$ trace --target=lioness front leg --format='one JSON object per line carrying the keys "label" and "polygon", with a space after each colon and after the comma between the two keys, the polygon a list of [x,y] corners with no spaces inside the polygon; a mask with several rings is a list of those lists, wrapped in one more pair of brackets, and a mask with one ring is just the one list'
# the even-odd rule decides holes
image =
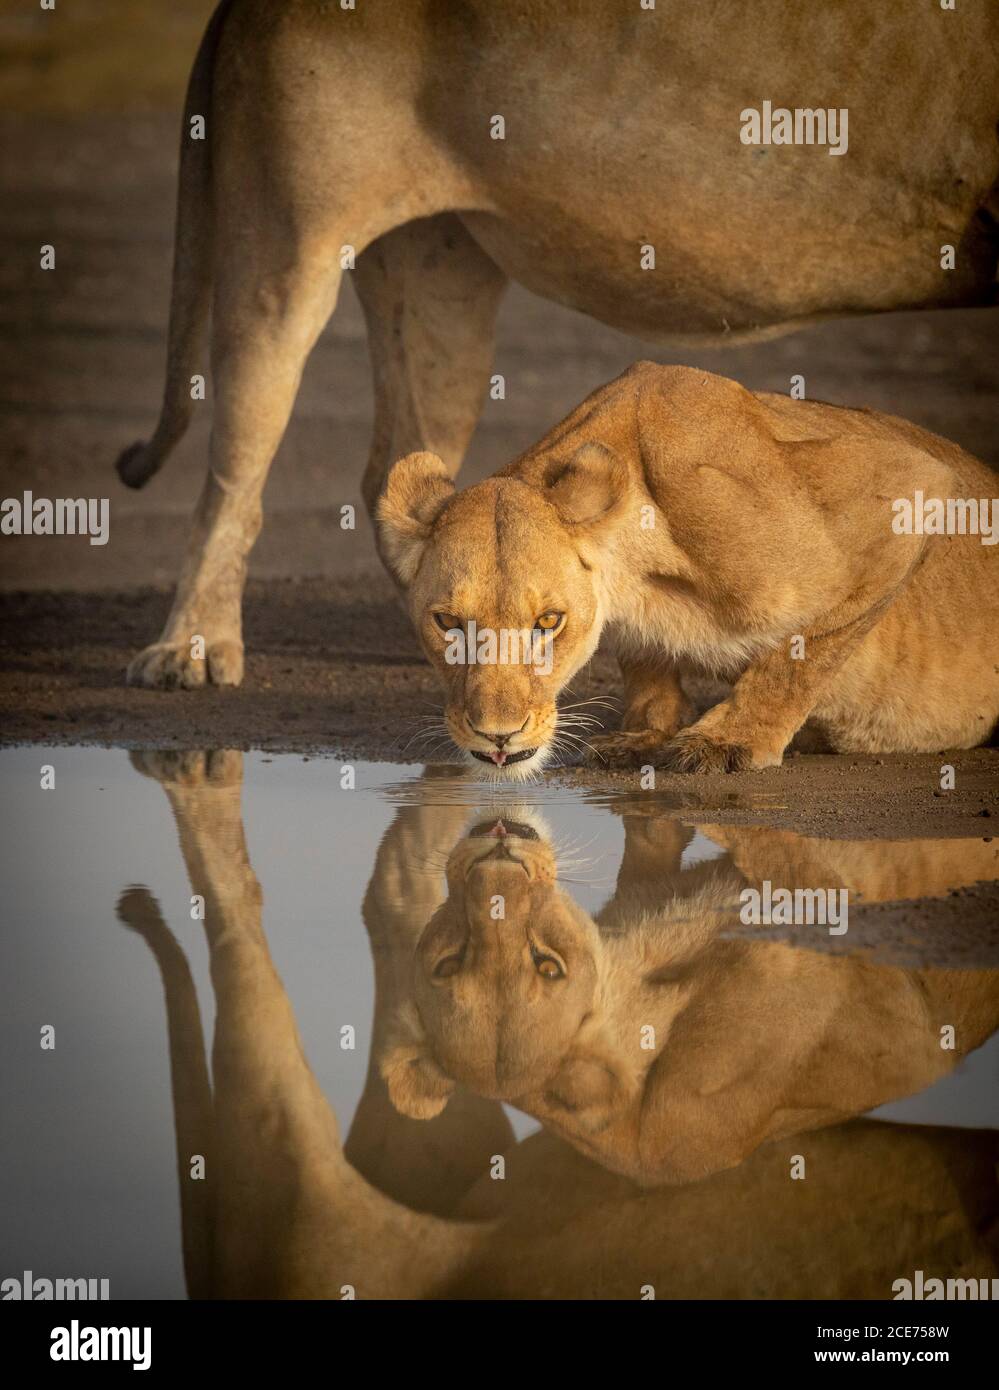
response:
{"label": "lioness front leg", "polygon": [[770,650],[754,660],[737,681],[730,696],[709,710],[701,719],[663,744],[653,760],[658,767],[677,772],[732,772],[780,765],[786,747],[863,637],[879,618],[891,596],[885,596],[871,608],[845,623],[838,623],[835,616]]}
{"label": "lioness front leg", "polygon": [[620,653],[618,657],[624,685],[624,709],[621,731],[592,736],[588,741],[598,761],[605,766],[629,766],[648,760],[649,756],[658,752],[693,716],[693,708],[683,690],[677,665],[661,658]]}

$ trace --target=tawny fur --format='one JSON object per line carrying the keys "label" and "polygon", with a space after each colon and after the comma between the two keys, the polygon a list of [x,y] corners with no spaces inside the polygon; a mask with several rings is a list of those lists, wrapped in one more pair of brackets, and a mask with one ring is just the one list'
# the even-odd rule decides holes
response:
{"label": "tawny fur", "polygon": [[[601,759],[687,770],[730,771],[774,765],[807,720],[836,752],[926,752],[973,747],[990,739],[999,717],[999,548],[985,532],[998,490],[993,472],[953,444],[894,417],[748,391],[732,381],[699,370],[640,363],[595,393],[527,453],[490,480],[456,494],[442,462],[426,452],[406,457],[393,468],[379,512],[383,551],[404,585],[420,639],[445,688],[447,727],[459,749],[488,754],[496,734],[507,733],[506,752],[537,752],[497,773],[524,777],[542,765],[558,735],[557,695],[592,654],[606,629],[615,634],[625,671],[627,705],[622,733],[590,740]],[[536,663],[473,664],[451,660],[434,615],[444,612],[493,630],[529,628],[548,610],[564,614],[549,671]],[[925,498],[980,500],[986,521],[982,534],[899,534],[894,502]],[[700,673],[734,681],[733,693],[692,724],[683,679]]]}
{"label": "tawny fur", "polygon": [[[184,116],[166,392],[153,438],[124,452],[118,466],[124,482],[141,487],[162,465],[192,416],[191,376],[206,369],[201,345],[210,310],[213,419],[209,466],[171,612],[161,637],[130,663],[129,681],[154,688],[239,684],[243,673],[241,602],[247,557],[261,525],[263,488],[311,349],[336,305],[347,247],[357,255],[353,278],[367,319],[376,397],[374,439],[361,490],[372,513],[392,460],[411,451],[432,450],[456,473],[490,381],[494,316],[507,279],[651,342],[735,343],[833,315],[992,302],[995,290],[999,11],[982,3],[943,16],[936,7],[829,0],[803,24],[797,0],[751,0],[723,8],[667,0],[647,11],[631,0],[463,0],[367,0],[352,10],[308,0],[222,0],[194,65]],[[805,108],[840,99],[850,110],[850,151],[835,159],[821,146],[754,147],[740,141],[740,112],[777,93],[787,106]],[[188,138],[193,115],[206,118],[207,140]],[[942,266],[944,245],[959,248],[953,270]],[[496,115],[505,116],[505,139],[490,138]],[[645,247],[655,250],[655,269],[642,268]]]}

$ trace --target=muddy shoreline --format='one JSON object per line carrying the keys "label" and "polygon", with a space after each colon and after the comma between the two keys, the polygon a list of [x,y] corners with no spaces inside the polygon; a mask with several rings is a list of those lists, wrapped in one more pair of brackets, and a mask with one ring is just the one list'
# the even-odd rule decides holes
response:
{"label": "muddy shoreline", "polygon": [[[136,748],[241,748],[410,763],[422,761],[419,733],[426,718],[440,711],[439,691],[388,580],[249,581],[246,604],[247,671],[241,689],[163,692],[128,689],[123,682],[126,662],[159,629],[170,603],[166,588],[92,594],[31,592],[0,595],[0,744],[87,744]],[[733,824],[767,823],[812,835],[861,838],[990,837],[999,825],[999,749],[985,748],[946,755],[873,757],[791,754],[781,768],[727,776],[658,774],[655,797],[678,813]],[[638,773],[575,767],[545,774],[581,791],[626,797],[639,794]],[[601,652],[574,683],[575,698],[620,696],[617,671],[611,655]],[[955,767],[955,790],[940,791],[940,766],[947,761]],[[447,748],[429,761],[450,761]]]}

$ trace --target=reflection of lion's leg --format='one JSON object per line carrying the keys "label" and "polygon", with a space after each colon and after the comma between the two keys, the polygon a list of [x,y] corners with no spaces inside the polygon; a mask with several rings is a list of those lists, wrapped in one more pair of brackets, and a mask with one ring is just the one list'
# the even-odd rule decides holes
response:
{"label": "reflection of lion's leg", "polygon": [[366,505],[372,514],[392,461],[417,449],[435,451],[456,474],[475,427],[486,391],[492,362],[495,314],[507,279],[453,215],[443,214],[411,222],[392,231],[370,246],[358,260],[355,282],[367,321],[376,395],[376,414],[372,448],[361,487]]}
{"label": "reflection of lion's leg", "polygon": [[652,883],[661,886],[682,874],[682,856],[694,833],[693,828],[686,823],[663,814],[629,814],[626,808],[622,816],[625,835],[624,850],[618,876],[619,886],[639,881]]}
{"label": "reflection of lion's leg", "polygon": [[[167,1015],[178,1173],[180,1190],[183,1256],[188,1293],[193,1299],[210,1297],[213,1235],[214,1157],[212,1102],[197,995],[185,953],[163,919],[154,897],[143,887],[131,887],[122,894],[118,904],[119,920],[143,937],[157,961],[163,983]],[[207,1170],[203,1181],[191,1178],[191,1160],[197,1154],[204,1158]]]}
{"label": "reflection of lion's leg", "polygon": [[[343,1155],[336,1119],[306,1060],[291,1004],[273,964],[261,925],[259,889],[252,880],[206,902],[206,917],[217,1006],[213,1064],[217,1124],[218,1220],[215,1267],[219,1292],[226,1297],[339,1298],[349,1286],[360,1297],[422,1297],[437,1289],[479,1233],[457,1223],[444,1223],[391,1202],[364,1180]],[[241,827],[222,839],[239,852],[245,850]]]}
{"label": "reflection of lion's leg", "polygon": [[325,1274],[325,1265],[313,1262],[313,1251],[335,1214],[335,1195],[342,1185],[343,1164],[336,1120],[305,1058],[292,1007],[271,959],[261,925],[259,892],[254,881],[226,895],[206,893],[206,920],[217,1009],[213,1050],[213,1076],[216,1096],[219,1236],[216,1251],[216,1277],[222,1297],[293,1296],[307,1292],[297,1284],[303,1277],[314,1295],[330,1291],[315,1285]]}
{"label": "reflection of lion's leg", "polygon": [[250,231],[227,218],[228,198],[219,196],[211,356],[214,411],[208,472],[196,511],[174,603],[160,639],[137,656],[127,671],[130,683],[166,687],[240,684],[243,672],[241,606],[247,558],[262,522],[261,496],[271,463],[289,418],[307,356],[335,305],[339,280],[338,248],[343,238],[327,227],[306,234],[295,227],[296,209],[282,207]]}
{"label": "reflection of lion's leg", "polygon": [[199,770],[198,755],[184,755],[179,770],[168,758],[159,760],[160,772],[173,811],[192,890],[204,898],[204,920],[217,1005],[212,1062],[215,1097],[216,1238],[214,1256],[214,1293],[224,1297],[276,1295],[287,1292],[299,1249],[309,1243],[315,1223],[326,1210],[322,1189],[342,1162],[336,1121],[305,1059],[291,1005],[272,962],[261,923],[262,893],[249,860],[241,809],[242,760],[238,751],[207,755]]}
{"label": "reflection of lion's leg", "polygon": [[136,768],[162,782],[171,805],[192,890],[204,899],[204,919],[217,1004],[213,1057],[215,1100],[215,1147],[209,1161],[216,1191],[213,1290],[216,1296],[247,1296],[281,1292],[285,1269],[301,1231],[302,1212],[317,1181],[340,1158],[336,1122],[304,1058],[290,1004],[271,961],[261,922],[261,892],[248,855],[241,809],[242,755],[234,750],[214,753],[144,754],[132,758]]}
{"label": "reflection of lion's leg", "polygon": [[[646,964],[650,971],[660,962],[657,953],[662,946],[664,960],[670,960],[674,949],[673,923],[688,916],[687,904],[694,903],[697,919],[708,932],[721,923],[716,911],[735,895],[744,882],[729,854],[685,867],[681,857],[698,829],[659,811],[654,802],[647,810],[625,806],[622,813],[625,843],[614,895],[596,917],[603,931],[629,932],[639,923],[651,946]],[[654,924],[659,917],[665,934],[660,937]]]}
{"label": "reflection of lion's leg", "polygon": [[397,1207],[366,1183],[347,1161],[341,1150],[336,1119],[305,1058],[292,1007],[271,959],[262,925],[261,891],[249,860],[241,812],[241,755],[235,751],[209,754],[145,754],[132,759],[139,770],[163,782],[173,811],[192,890],[203,897],[216,1009],[213,1055],[215,1142],[209,1160],[215,1187],[211,1290],[215,1297],[340,1297],[344,1285],[355,1286],[359,1297],[422,1296],[439,1286],[478,1232]]}

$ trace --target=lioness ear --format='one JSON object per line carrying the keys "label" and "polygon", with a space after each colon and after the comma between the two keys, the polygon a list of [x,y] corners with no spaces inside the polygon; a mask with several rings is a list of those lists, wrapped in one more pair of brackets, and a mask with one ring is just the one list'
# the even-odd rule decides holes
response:
{"label": "lioness ear", "polygon": [[443,460],[430,452],[416,452],[399,459],[390,469],[384,493],[377,506],[378,535],[386,559],[402,584],[407,587],[417,570],[433,524],[444,503],[454,493],[454,486]]}
{"label": "lioness ear", "polygon": [[386,1082],[391,1102],[399,1113],[415,1119],[431,1119],[443,1111],[455,1087],[455,1083],[426,1051],[415,1053],[404,1047],[398,1047],[390,1050],[382,1060],[381,1073]]}
{"label": "lioness ear", "polygon": [[581,446],[568,463],[556,466],[546,481],[548,497],[568,521],[574,524],[583,524],[596,521],[608,514],[625,495],[627,484],[627,470],[614,453],[600,443],[592,442]]}
{"label": "lioness ear", "polygon": [[399,1113],[415,1119],[430,1119],[443,1111],[456,1083],[443,1070],[429,1052],[421,1024],[414,1010],[407,1006],[401,1011],[379,1063],[379,1070],[386,1083],[392,1104]]}

